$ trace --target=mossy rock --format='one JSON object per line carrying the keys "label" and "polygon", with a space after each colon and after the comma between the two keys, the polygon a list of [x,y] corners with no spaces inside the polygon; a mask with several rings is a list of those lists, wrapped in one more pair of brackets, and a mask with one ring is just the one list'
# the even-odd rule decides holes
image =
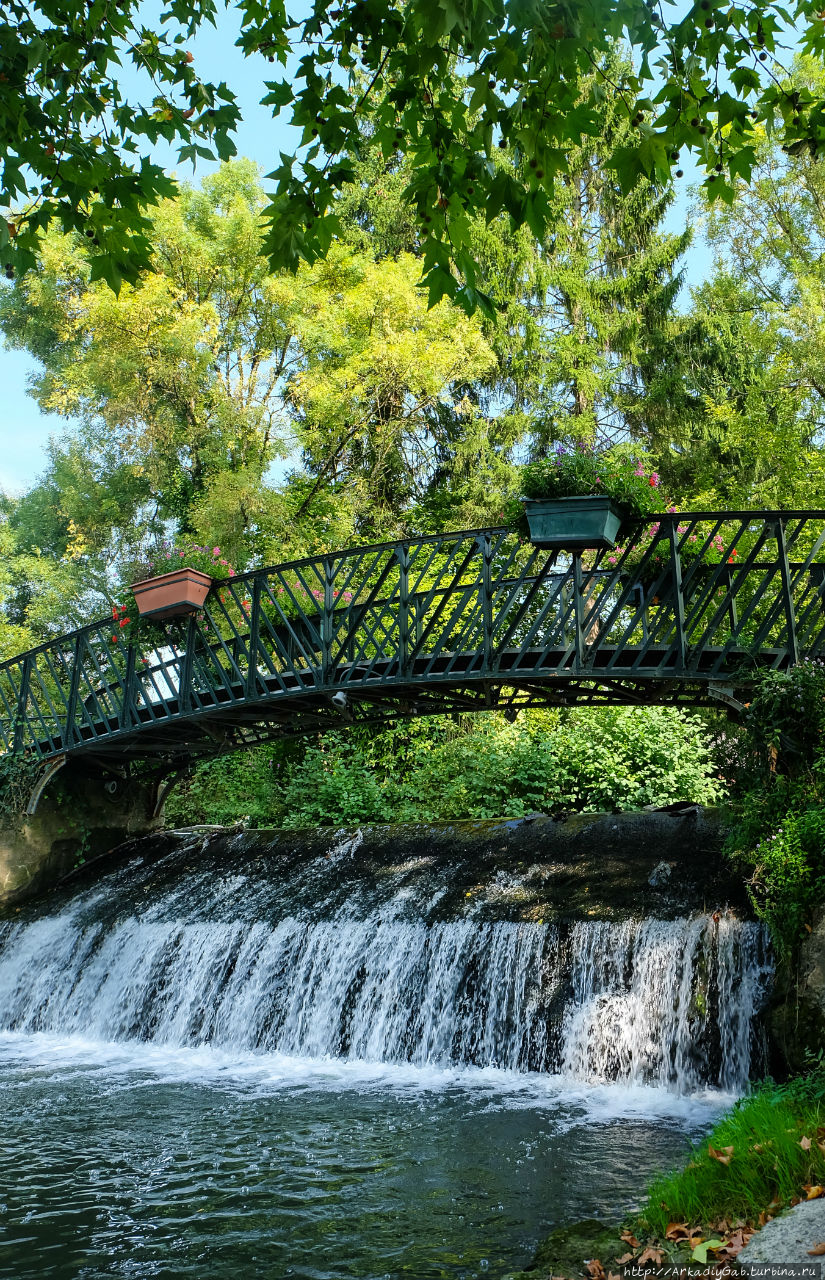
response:
{"label": "mossy rock", "polygon": [[600,1259],[608,1272],[611,1268],[617,1256],[625,1249],[620,1238],[621,1226],[609,1225],[597,1219],[587,1219],[555,1229],[538,1247],[534,1259],[525,1271],[506,1276],[504,1280],[538,1280],[545,1277],[558,1277],[564,1280],[580,1280],[587,1275],[586,1264],[592,1259]]}

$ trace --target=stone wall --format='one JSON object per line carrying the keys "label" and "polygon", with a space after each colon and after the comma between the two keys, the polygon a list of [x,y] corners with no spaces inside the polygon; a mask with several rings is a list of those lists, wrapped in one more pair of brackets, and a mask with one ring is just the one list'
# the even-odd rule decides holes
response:
{"label": "stone wall", "polygon": [[92,775],[77,766],[67,765],[47,786],[34,814],[0,828],[0,904],[21,900],[54,884],[82,860],[97,856],[133,835],[149,833],[161,824],[153,816],[155,784]]}
{"label": "stone wall", "polygon": [[803,941],[795,955],[784,958],[778,967],[774,997],[769,1020],[769,1025],[775,1058],[774,1070],[779,1074],[804,1068],[809,1054],[816,1054],[825,1049],[825,906],[817,912],[811,931]]}

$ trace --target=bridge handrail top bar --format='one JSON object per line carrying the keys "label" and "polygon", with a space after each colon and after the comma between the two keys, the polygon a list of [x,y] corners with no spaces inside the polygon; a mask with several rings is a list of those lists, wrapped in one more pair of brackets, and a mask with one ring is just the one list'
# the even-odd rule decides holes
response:
{"label": "bridge handrail top bar", "polygon": [[[365,553],[386,551],[404,547],[422,546],[445,542],[511,533],[507,526],[498,525],[420,535],[377,543],[356,545],[345,549],[330,551],[289,561],[258,567],[218,582],[219,587],[236,587],[268,573],[292,571],[329,560],[341,561]],[[825,519],[825,509],[748,509],[744,510],[666,512],[644,517],[630,517],[627,522],[635,527],[660,523],[680,523],[684,521],[758,521],[767,522],[778,519]],[[51,638],[0,663],[0,673],[18,667],[25,660],[69,642],[77,642],[82,635],[94,633],[111,620],[104,615],[70,632]]]}

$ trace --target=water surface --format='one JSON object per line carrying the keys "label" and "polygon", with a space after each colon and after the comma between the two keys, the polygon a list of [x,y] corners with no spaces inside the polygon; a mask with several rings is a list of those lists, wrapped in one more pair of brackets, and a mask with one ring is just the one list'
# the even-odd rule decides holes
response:
{"label": "water surface", "polygon": [[681,1158],[688,1135],[698,1135],[724,1100],[720,1094],[680,1099],[659,1089],[587,1085],[496,1070],[439,1070],[252,1055],[232,1058],[209,1050],[97,1044],[76,1038],[0,1036],[0,1276],[10,1279],[220,1280],[291,1277],[307,1280],[500,1276],[527,1264],[541,1235],[558,1223],[590,1215],[613,1217],[637,1202],[645,1177]]}

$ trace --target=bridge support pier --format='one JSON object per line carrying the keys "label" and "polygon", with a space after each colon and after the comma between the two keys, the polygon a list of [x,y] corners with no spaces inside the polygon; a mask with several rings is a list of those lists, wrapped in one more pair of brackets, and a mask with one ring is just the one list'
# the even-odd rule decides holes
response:
{"label": "bridge support pier", "polygon": [[102,772],[71,761],[56,769],[54,761],[40,776],[31,789],[23,812],[13,812],[8,804],[0,814],[0,905],[19,901],[53,885],[76,866],[104,852],[132,836],[149,833],[161,826],[158,779],[150,776],[133,778]]}

